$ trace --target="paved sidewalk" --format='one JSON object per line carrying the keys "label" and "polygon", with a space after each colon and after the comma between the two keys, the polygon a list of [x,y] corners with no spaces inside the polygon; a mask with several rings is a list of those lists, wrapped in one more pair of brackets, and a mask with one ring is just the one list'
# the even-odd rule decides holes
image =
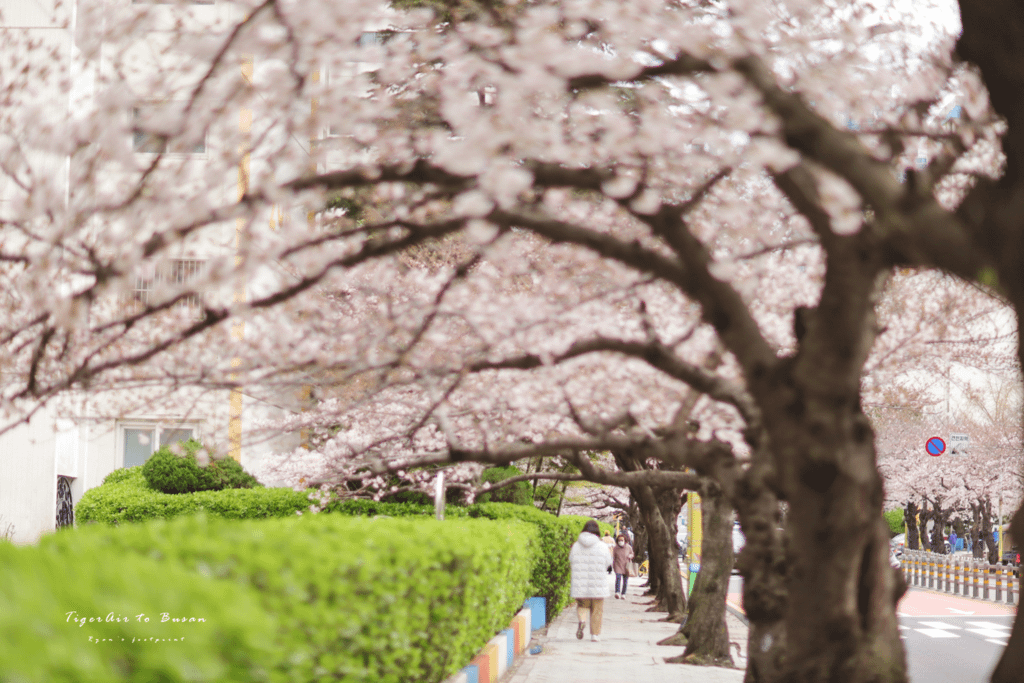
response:
{"label": "paved sidewalk", "polygon": [[[650,683],[735,683],[742,681],[746,659],[738,657],[734,647],[733,658],[738,668],[730,669],[664,663],[665,658],[682,654],[684,647],[657,646],[657,642],[675,633],[679,625],[657,621],[663,614],[645,612],[651,598],[642,596],[644,588],[630,585],[626,600],[606,599],[601,642],[591,642],[588,628],[583,640],[576,639],[577,616],[574,601],[549,625],[546,636],[534,636],[534,644],[542,644],[543,650],[539,655],[528,655],[504,678],[504,683],[618,683],[635,680]],[[747,632],[743,622],[727,611],[727,621],[730,631],[730,641],[737,643],[745,656]]]}

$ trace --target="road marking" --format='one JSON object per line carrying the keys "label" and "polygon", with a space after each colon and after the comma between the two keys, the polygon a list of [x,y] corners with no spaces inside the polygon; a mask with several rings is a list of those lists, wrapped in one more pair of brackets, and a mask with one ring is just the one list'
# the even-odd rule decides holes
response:
{"label": "road marking", "polygon": [[976,613],[973,611],[966,611],[950,607],[945,608],[952,612],[964,615],[972,615]]}
{"label": "road marking", "polygon": [[949,631],[941,628],[933,628],[929,629],[913,629],[923,634],[933,638],[960,638],[957,634],[950,633]]}
{"label": "road marking", "polygon": [[960,630],[961,627],[948,624],[944,622],[924,621],[917,622],[921,625],[936,629]]}
{"label": "road marking", "polygon": [[998,638],[1009,638],[1009,628],[1005,631],[997,628],[971,628],[965,630],[979,635],[987,639]]}
{"label": "road marking", "polygon": [[980,628],[995,628],[1004,629],[1007,631],[1011,631],[1011,626],[1009,625],[992,622],[974,621],[965,622],[965,623]]}
{"label": "road marking", "polygon": [[1008,641],[1004,640],[989,638],[985,641],[1004,647],[1007,647]]}

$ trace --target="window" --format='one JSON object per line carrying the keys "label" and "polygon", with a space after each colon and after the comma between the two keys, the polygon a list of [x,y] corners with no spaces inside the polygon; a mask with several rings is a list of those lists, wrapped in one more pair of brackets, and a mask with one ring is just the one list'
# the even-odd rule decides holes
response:
{"label": "window", "polygon": [[169,140],[168,134],[147,129],[150,119],[174,103],[146,103],[132,108],[133,151],[137,153],[201,154],[206,152],[205,139],[189,145],[177,140]]}
{"label": "window", "polygon": [[[205,260],[197,259],[173,259],[163,267],[159,267],[151,277],[140,276],[136,278],[135,285],[132,296],[133,300],[144,305],[150,305],[153,291],[159,286],[163,284],[180,287],[199,278],[205,270]],[[201,306],[201,296],[196,293],[191,293],[177,303],[176,307],[198,313]]]}
{"label": "window", "polygon": [[361,47],[365,47],[373,45],[382,45],[388,41],[396,32],[392,30],[383,30],[379,31],[366,31],[362,32],[357,40],[357,44]]}
{"label": "window", "polygon": [[126,468],[144,464],[158,448],[191,439],[196,435],[197,431],[193,426],[134,423],[121,426],[121,438],[122,466]]}

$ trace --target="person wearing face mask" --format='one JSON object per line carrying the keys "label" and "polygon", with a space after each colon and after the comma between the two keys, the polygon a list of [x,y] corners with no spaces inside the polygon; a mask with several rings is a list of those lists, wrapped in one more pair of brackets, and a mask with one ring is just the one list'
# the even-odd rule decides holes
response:
{"label": "person wearing face mask", "polygon": [[624,536],[621,533],[616,540],[616,545],[613,549],[613,569],[616,575],[615,580],[615,590],[614,594],[616,599],[624,599],[626,591],[629,576],[628,572],[629,564],[635,556],[632,547],[626,541]]}

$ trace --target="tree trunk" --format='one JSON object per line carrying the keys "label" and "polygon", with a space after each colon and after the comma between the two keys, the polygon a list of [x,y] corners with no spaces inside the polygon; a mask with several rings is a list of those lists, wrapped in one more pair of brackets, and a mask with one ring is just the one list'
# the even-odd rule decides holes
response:
{"label": "tree trunk", "polygon": [[641,487],[635,487],[630,489],[632,497],[637,500],[646,536],[646,548],[645,552],[648,562],[648,571],[645,595],[657,596],[661,586],[663,573],[661,566],[664,556],[660,548],[661,538],[655,531],[655,523],[652,516],[652,506],[642,501],[643,497]]}
{"label": "tree trunk", "polygon": [[[1019,683],[1024,680],[1024,622],[1021,617],[1022,612],[1018,610],[1011,632],[1009,640],[991,677],[991,683]],[[1011,520],[1010,535],[1015,539],[1024,538],[1024,501]],[[1024,572],[1020,572],[1016,580],[1018,595],[1024,595],[1019,591],[1024,590]]]}
{"label": "tree trunk", "polygon": [[[905,681],[905,658],[898,632],[894,606],[902,594],[896,574],[888,564],[888,528],[881,516],[881,485],[878,481],[877,499],[869,505],[859,502],[868,492],[858,485],[841,481],[837,478],[828,488],[822,488],[813,482],[791,500],[792,535],[802,552],[796,554],[788,575],[787,656],[788,680],[795,683]],[[829,537],[845,540],[828,542]]]}
{"label": "tree trunk", "polygon": [[858,381],[850,379],[847,399],[812,366],[797,390],[794,379],[783,379],[775,386],[774,401],[765,412],[772,448],[778,453],[777,466],[789,508],[786,523],[789,562],[787,568],[786,645],[781,680],[791,683],[901,683],[907,682],[905,654],[899,634],[895,606],[906,587],[889,564],[889,532],[882,515],[883,483],[876,466],[872,429],[857,400]]}
{"label": "tree trunk", "polygon": [[998,546],[993,536],[992,530],[993,524],[993,513],[991,499],[987,497],[981,502],[981,531],[985,546],[987,547],[987,560],[989,564],[995,564],[999,561]]}
{"label": "tree trunk", "polygon": [[747,664],[744,683],[773,683],[780,679],[783,668],[786,639],[785,617],[787,601],[786,576],[787,566],[786,551],[780,526],[782,521],[779,500],[769,483],[775,476],[770,453],[759,456],[755,452],[751,466],[740,480],[736,497],[738,513],[745,538],[745,544],[736,561],[737,568],[743,577],[743,605],[748,621]]}
{"label": "tree trunk", "polygon": [[686,613],[686,598],[683,592],[674,536],[670,526],[663,517],[661,508],[654,493],[650,487],[637,487],[638,500],[642,508],[648,508],[648,533],[651,540],[651,555],[649,563],[649,573],[652,578],[657,575],[657,590],[655,602],[647,611],[668,612],[665,621],[681,621]]}
{"label": "tree trunk", "polygon": [[635,553],[634,561],[639,564],[648,559],[648,535],[645,524],[639,510],[639,507],[631,496],[631,504],[630,519],[634,536],[633,541],[634,555]]}
{"label": "tree trunk", "polygon": [[922,500],[919,515],[919,523],[920,545],[921,549],[930,552],[932,549],[932,537],[929,528],[929,524],[934,514],[934,509],[929,509],[929,502],[926,500]]}
{"label": "tree trunk", "polygon": [[[690,597],[687,618],[683,623],[678,634],[685,638],[686,649],[680,657],[666,659],[667,662],[725,666],[733,666],[725,617],[725,601],[734,558],[732,544],[732,508],[724,498],[721,487],[711,479],[705,479],[701,492],[703,541],[702,546],[701,565]],[[659,644],[670,644],[676,635]]]}
{"label": "tree trunk", "polygon": [[982,532],[982,507],[979,501],[978,503],[971,503],[973,523],[971,529],[972,551],[972,557],[975,559],[982,559],[984,552],[984,544]]}
{"label": "tree trunk", "polygon": [[654,572],[654,568],[660,560],[660,556],[655,552],[654,548],[655,542],[649,530],[647,533],[647,543],[645,553],[647,557],[648,563],[647,581],[644,585],[647,589],[644,593],[645,596],[652,596],[656,595],[660,585],[661,572]]}
{"label": "tree trunk", "polygon": [[921,548],[917,517],[919,510],[914,501],[909,501],[904,511],[904,518],[907,529],[905,539],[905,544],[907,549],[916,551]]}
{"label": "tree trunk", "polygon": [[940,554],[945,554],[945,550],[944,529],[952,510],[951,508],[943,508],[940,501],[932,502],[932,509],[930,517],[933,523],[931,532],[930,543],[930,549],[933,553]]}

